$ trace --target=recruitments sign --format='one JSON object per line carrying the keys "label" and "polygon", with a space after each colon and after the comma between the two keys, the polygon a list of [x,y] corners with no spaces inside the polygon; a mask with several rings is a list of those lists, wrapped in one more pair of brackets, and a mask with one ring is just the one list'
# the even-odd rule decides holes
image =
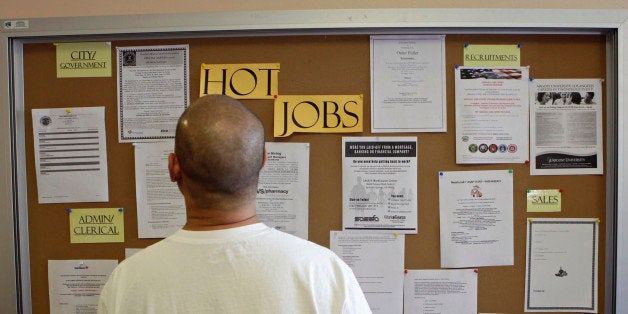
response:
{"label": "recruitments sign", "polygon": [[311,95],[285,96],[281,95],[275,99],[274,108],[274,137],[284,137],[288,136],[294,132],[315,133],[341,133],[362,132],[363,128],[363,95]]}
{"label": "recruitments sign", "polygon": [[70,233],[71,243],[97,243],[120,242],[124,242],[124,217],[122,208],[86,208],[84,209],[69,209]]}
{"label": "recruitments sign", "polygon": [[464,66],[486,66],[515,67],[520,67],[520,45],[466,45],[464,51]]}
{"label": "recruitments sign", "polygon": [[55,44],[56,50],[57,78],[84,77],[111,77],[111,46],[110,42],[80,42],[78,43],[59,43]]}

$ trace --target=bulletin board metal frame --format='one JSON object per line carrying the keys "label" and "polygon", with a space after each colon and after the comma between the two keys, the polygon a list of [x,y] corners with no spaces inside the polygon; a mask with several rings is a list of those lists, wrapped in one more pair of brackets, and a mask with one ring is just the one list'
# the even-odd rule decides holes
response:
{"label": "bulletin board metal frame", "polygon": [[[607,39],[607,111],[606,187],[607,199],[605,306],[608,312],[628,313],[628,299],[617,297],[628,294],[628,268],[620,266],[628,264],[628,167],[625,159],[628,153],[628,10],[588,10],[448,9],[370,9],[366,10],[327,10],[227,12],[160,15],[137,15],[3,20],[0,26],[0,51],[5,52],[0,57],[0,168],[0,248],[3,252],[0,261],[0,312],[31,313],[28,244],[28,225],[24,157],[24,118],[22,58],[22,48],[25,43],[65,41],[193,37],[214,36],[269,36],[319,34],[500,34],[604,34]],[[24,22],[27,27],[12,28],[7,26],[7,21]]]}

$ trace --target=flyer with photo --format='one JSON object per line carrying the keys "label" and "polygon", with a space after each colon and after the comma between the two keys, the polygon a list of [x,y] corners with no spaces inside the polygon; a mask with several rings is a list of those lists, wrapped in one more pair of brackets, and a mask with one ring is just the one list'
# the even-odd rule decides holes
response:
{"label": "flyer with photo", "polygon": [[603,137],[601,79],[536,79],[530,83],[530,135],[531,175],[564,175],[603,174]]}

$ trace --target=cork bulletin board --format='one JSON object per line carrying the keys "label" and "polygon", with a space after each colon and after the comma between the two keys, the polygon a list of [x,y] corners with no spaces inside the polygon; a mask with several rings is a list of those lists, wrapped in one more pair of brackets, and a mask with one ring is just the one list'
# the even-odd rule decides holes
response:
{"label": "cork bulletin board", "polygon": [[[400,133],[374,134],[370,132],[370,49],[368,35],[318,35],[190,38],[135,40],[115,40],[111,42],[113,61],[116,47],[187,44],[190,48],[190,98],[193,102],[199,94],[200,67],[202,63],[280,63],[279,92],[288,95],[364,95],[364,132],[347,134],[296,134],[283,138],[273,138],[273,100],[243,100],[264,122],[267,141],[310,143],[309,240],[329,248],[330,230],[342,230],[342,165],[341,144],[343,136],[416,136],[418,140],[418,234],[405,236],[405,269],[440,269],[438,171],[513,169],[514,175],[514,266],[480,267],[478,281],[478,312],[523,313],[525,278],[526,220],[535,217],[572,218],[600,218],[599,278],[605,278],[605,260],[606,175],[556,176],[530,176],[529,164],[492,164],[456,165],[455,158],[454,66],[463,64],[463,48],[466,43],[481,44],[521,44],[521,66],[530,66],[530,78],[606,78],[606,38],[602,35],[514,34],[449,34],[445,37],[446,47],[447,133]],[[24,45],[24,87],[28,218],[33,313],[49,313],[47,261],[54,259],[124,259],[125,248],[144,248],[160,239],[138,239],[137,224],[133,145],[118,143],[116,72],[115,65],[111,77],[77,78],[57,78],[55,70],[55,46],[51,43],[32,43]],[[80,203],[38,204],[31,109],[104,106],[107,140],[109,203]],[[124,207],[125,243],[70,244],[67,209],[81,207]],[[562,189],[562,211],[557,213],[526,213],[526,191],[530,189]],[[599,280],[598,289],[599,313],[604,313],[604,280]],[[606,115],[606,101],[602,112]]]}

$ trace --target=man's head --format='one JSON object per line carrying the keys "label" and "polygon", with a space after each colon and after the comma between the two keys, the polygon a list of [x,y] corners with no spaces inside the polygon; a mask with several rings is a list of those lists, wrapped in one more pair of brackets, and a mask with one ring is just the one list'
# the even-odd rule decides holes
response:
{"label": "man's head", "polygon": [[[238,101],[227,96],[221,95],[209,95],[200,98],[184,111],[178,122],[175,141],[175,154],[171,155],[169,164],[171,179],[178,182],[180,187],[184,183],[188,196],[197,201],[204,201],[208,199],[240,197],[254,197],[257,186],[259,172],[264,162],[264,130],[261,122],[256,115]],[[181,179],[186,180],[182,184]]]}

